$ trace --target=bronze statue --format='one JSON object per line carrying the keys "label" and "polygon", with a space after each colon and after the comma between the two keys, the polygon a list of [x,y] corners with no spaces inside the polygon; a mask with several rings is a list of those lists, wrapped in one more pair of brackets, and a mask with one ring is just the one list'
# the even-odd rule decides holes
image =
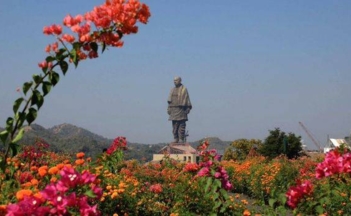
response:
{"label": "bronze statue", "polygon": [[186,121],[188,120],[188,116],[187,116],[192,108],[188,92],[186,88],[181,82],[181,78],[179,77],[175,77],[174,79],[174,83],[175,87],[171,89],[168,99],[168,107],[167,111],[169,115],[169,120],[172,121],[174,141],[174,143],[178,143],[179,142],[183,143],[186,137],[185,136]]}

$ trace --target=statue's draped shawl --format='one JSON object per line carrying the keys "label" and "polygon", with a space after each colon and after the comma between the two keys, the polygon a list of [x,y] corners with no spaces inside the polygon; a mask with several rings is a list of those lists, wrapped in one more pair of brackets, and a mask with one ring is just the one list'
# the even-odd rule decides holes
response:
{"label": "statue's draped shawl", "polygon": [[185,86],[181,85],[179,88],[178,98],[177,101],[172,101],[172,95],[177,89],[176,87],[172,88],[169,95],[168,100],[169,103],[174,105],[176,106],[180,106],[189,107],[191,110],[192,106],[190,100],[190,98],[187,90]]}
{"label": "statue's draped shawl", "polygon": [[183,120],[188,120],[187,114],[192,108],[188,92],[185,86],[181,85],[182,86],[172,88],[169,95],[168,100],[168,104],[169,104],[168,108],[169,114],[169,120],[178,120],[176,121]]}

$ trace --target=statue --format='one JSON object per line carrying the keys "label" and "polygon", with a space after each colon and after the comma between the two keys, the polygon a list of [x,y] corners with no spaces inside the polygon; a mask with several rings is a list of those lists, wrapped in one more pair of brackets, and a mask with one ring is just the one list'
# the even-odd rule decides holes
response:
{"label": "statue", "polygon": [[169,120],[172,121],[173,130],[174,142],[175,143],[181,142],[182,143],[185,141],[186,137],[185,130],[186,126],[186,122],[189,118],[187,116],[192,108],[188,92],[186,88],[181,82],[181,77],[175,77],[174,79],[174,83],[175,87],[171,89],[168,99],[168,106],[167,111],[169,115]]}

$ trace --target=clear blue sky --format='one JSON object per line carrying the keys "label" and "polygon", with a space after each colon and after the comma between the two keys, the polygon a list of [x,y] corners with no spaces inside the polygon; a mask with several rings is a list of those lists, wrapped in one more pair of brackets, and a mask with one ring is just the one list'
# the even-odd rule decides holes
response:
{"label": "clear blue sky", "polygon": [[[204,137],[215,136],[228,141],[240,138],[255,138],[264,139],[275,127],[301,135],[308,147],[316,148],[297,122],[302,121],[318,140],[324,145],[328,134],[334,138],[343,138],[351,133],[351,1],[329,1],[325,0],[313,1],[300,0],[292,1],[236,1],[232,0],[214,1],[194,1],[144,0],[150,7],[152,15],[147,25],[140,26],[139,34],[124,37],[125,45],[120,49],[109,49],[98,59],[81,62],[77,69],[71,68],[67,74],[46,98],[36,123],[48,128],[63,123],[71,123],[110,138],[122,135],[132,142],[151,143],[168,142],[172,140],[171,126],[166,111],[168,94],[173,85],[173,76],[182,76],[184,85],[188,88],[193,107],[187,126],[190,134],[189,141],[195,141]],[[43,26],[62,22],[63,17],[69,13],[73,15],[86,12],[104,1],[63,0],[57,1],[38,0],[34,2],[19,0],[6,1],[0,0],[0,76],[0,121],[4,128],[6,118],[12,115],[12,103],[19,96],[15,89],[31,79],[32,74],[40,72],[36,64],[45,58],[44,47],[55,39],[42,34]]]}

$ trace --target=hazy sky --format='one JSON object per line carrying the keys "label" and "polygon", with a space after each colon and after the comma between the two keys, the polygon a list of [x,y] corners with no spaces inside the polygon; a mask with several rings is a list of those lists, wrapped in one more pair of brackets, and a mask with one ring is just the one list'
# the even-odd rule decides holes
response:
{"label": "hazy sky", "polygon": [[[138,34],[124,37],[124,47],[120,49],[109,49],[97,59],[81,62],[78,68],[71,67],[65,77],[61,76],[60,82],[45,99],[36,123],[48,128],[63,123],[70,123],[110,138],[125,135],[130,142],[155,143],[172,141],[171,125],[166,111],[168,94],[173,85],[173,76],[181,76],[184,84],[188,89],[193,106],[187,125],[189,132],[189,141],[195,141],[204,137],[215,136],[228,141],[240,138],[255,138],[264,139],[275,127],[301,135],[308,147],[316,148],[298,123],[302,122],[324,146],[328,135],[333,138],[343,138],[351,133],[351,1],[310,0],[279,1],[189,0],[145,0],[153,14],[147,25],[141,25]],[[46,57],[44,49],[47,44],[54,42],[54,38],[42,34],[43,26],[62,22],[65,15],[85,13],[104,1],[68,0],[50,1],[46,0],[26,1],[20,0],[0,1],[0,76],[0,121],[4,128],[6,118],[12,115],[12,103],[19,95],[15,89],[31,79],[32,74],[41,72],[36,64]]]}

